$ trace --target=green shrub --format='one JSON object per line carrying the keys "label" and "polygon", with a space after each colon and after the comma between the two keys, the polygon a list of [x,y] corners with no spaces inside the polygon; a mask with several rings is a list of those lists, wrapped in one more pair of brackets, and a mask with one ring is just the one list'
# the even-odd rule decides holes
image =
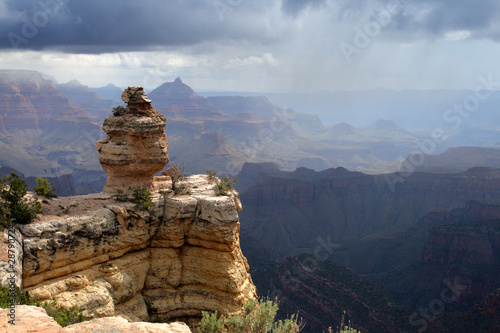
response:
{"label": "green shrub", "polygon": [[192,194],[190,190],[183,184],[180,185],[175,187],[174,190],[174,194],[179,195],[190,195]]}
{"label": "green shrub", "polygon": [[12,221],[9,205],[0,198],[0,231],[9,226]]}
{"label": "green shrub", "polygon": [[33,190],[36,194],[41,195],[47,198],[56,198],[57,196],[54,192],[56,191],[55,187],[52,187],[49,181],[48,180],[41,177],[37,177],[36,180],[37,186],[33,188]]}
{"label": "green shrub", "polygon": [[69,214],[70,212],[71,206],[68,206],[58,205],[59,208],[63,214]]}
{"label": "green shrub", "polygon": [[5,219],[1,219],[0,223],[4,228],[11,222],[22,224],[27,224],[36,218],[36,216],[42,212],[42,208],[41,203],[36,200],[29,200],[23,197],[27,194],[27,185],[25,181],[20,178],[17,174],[13,173],[9,176],[4,176],[0,181],[0,206],[4,206],[0,210],[0,215],[5,215]]}
{"label": "green shrub", "polygon": [[122,106],[117,106],[113,108],[113,112],[112,110],[114,116],[122,116],[124,113],[126,109]]}
{"label": "green shrub", "polygon": [[58,324],[64,327],[70,325],[84,321],[86,319],[78,307],[73,307],[66,309],[63,307],[59,306],[54,298],[49,302],[45,302],[41,303],[34,300],[27,291],[23,292],[21,290],[17,285],[14,285],[13,293],[8,287],[2,286],[0,288],[0,308],[6,308],[12,304],[19,305],[33,305],[44,308],[49,316],[54,318]]}
{"label": "green shrub", "polygon": [[210,183],[215,182],[217,180],[217,176],[215,171],[210,170],[206,170],[207,176],[208,174],[208,179]]}
{"label": "green shrub", "polygon": [[232,185],[237,182],[238,178],[236,177],[224,176],[222,177],[221,177],[219,181],[214,187],[215,194],[218,196],[225,195],[229,195],[229,193],[228,192],[234,189]]}
{"label": "green shrub", "polygon": [[125,202],[129,200],[128,195],[121,189],[117,189],[115,195],[114,193],[115,200],[121,202]]}
{"label": "green shrub", "polygon": [[[45,302],[41,304],[41,305],[46,311],[49,316],[55,319],[57,323],[63,327],[71,325],[77,323],[85,321],[85,318],[81,311],[77,306],[73,306],[68,309],[58,305],[54,297],[50,302]],[[35,305],[40,306],[39,302]]]}
{"label": "green shrub", "polygon": [[10,291],[8,287],[2,286],[0,288],[0,308],[6,308],[12,304],[21,305],[35,305],[36,303],[27,291],[23,292],[21,290],[17,285],[14,285],[14,290]]}
{"label": "green shrub", "polygon": [[136,208],[142,210],[142,211],[147,210],[151,208],[153,204],[152,200],[151,195],[147,188],[136,187],[134,188],[130,188],[128,189],[132,191],[132,197],[133,197],[131,201],[136,204]]}
{"label": "green shrub", "polygon": [[241,314],[236,314],[229,316],[217,316],[217,312],[210,314],[204,311],[202,313],[202,319],[198,328],[198,333],[211,333],[215,332],[230,333],[285,333],[295,333],[300,332],[304,325],[296,319],[292,314],[291,318],[275,322],[276,314],[278,310],[278,306],[274,302],[267,300],[262,300],[258,301],[252,300],[248,300],[243,309]]}
{"label": "green shrub", "polygon": [[209,314],[208,312],[204,311],[202,313],[202,319],[199,326],[198,331],[200,333],[210,333],[217,332],[226,333],[227,331],[224,326],[224,322],[223,322],[222,318],[218,318],[216,310],[215,313]]}

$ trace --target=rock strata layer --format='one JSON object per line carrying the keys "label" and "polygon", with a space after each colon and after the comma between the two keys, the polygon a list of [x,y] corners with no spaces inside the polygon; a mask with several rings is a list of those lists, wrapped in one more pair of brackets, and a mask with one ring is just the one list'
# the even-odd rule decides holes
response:
{"label": "rock strata layer", "polygon": [[[24,241],[23,280],[24,286],[36,300],[43,301],[54,297],[63,307],[78,306],[88,318],[94,318],[118,315],[133,321],[157,320],[170,321],[177,319],[199,318],[202,311],[216,311],[223,314],[239,312],[247,299],[256,297],[256,290],[248,273],[249,267],[239,245],[239,223],[237,210],[241,207],[237,196],[214,196],[213,185],[204,174],[183,179],[182,184],[192,195],[153,194],[153,207],[148,211],[140,211],[130,203],[116,202],[82,215],[55,218],[49,221],[20,226]],[[85,205],[86,196],[74,198],[81,205]],[[108,198],[112,196],[102,193],[103,199]]]}
{"label": "rock strata layer", "polygon": [[106,139],[96,142],[95,147],[99,154],[99,160],[108,177],[103,192],[116,192],[116,190],[127,190],[131,187],[145,187],[149,189],[156,188],[154,175],[162,170],[169,163],[168,150],[168,145],[165,132],[166,124],[166,118],[158,113],[145,94],[142,87],[129,87],[124,92],[122,96],[123,101],[128,103],[123,113],[119,112],[105,119],[102,128],[107,135]]}

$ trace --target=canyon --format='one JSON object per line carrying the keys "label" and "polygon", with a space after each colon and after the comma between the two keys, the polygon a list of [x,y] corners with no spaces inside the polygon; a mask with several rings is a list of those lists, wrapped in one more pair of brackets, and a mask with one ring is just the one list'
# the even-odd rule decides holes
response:
{"label": "canyon", "polygon": [[[456,298],[432,324],[436,332],[458,326],[463,313],[463,327],[483,319],[494,328],[499,286],[498,204],[500,175],[496,148],[466,147],[451,148],[438,155],[424,155],[424,162],[409,173],[406,168],[397,172],[401,160],[413,161],[422,156],[411,155],[422,135],[399,128],[394,122],[381,120],[364,129],[344,123],[325,127],[318,117],[277,106],[264,96],[201,96],[178,78],[155,89],[148,96],[134,88],[137,100],[125,95],[123,114],[112,115],[111,107],[120,104],[116,86],[105,87],[106,98],[99,97],[98,92],[75,81],[59,85],[34,72],[11,71],[0,78],[5,86],[0,121],[0,174],[22,173],[32,188],[36,176],[46,176],[63,197],[47,201],[43,218],[18,230],[18,253],[24,252],[26,270],[17,268],[17,279],[41,301],[53,297],[66,306],[81,304],[85,314],[101,325],[113,314],[132,322],[197,319],[203,310],[234,313],[246,299],[256,297],[256,285],[260,296],[278,297],[281,319],[298,312],[306,322],[305,332],[325,331],[340,322],[343,311],[362,332],[416,331],[420,327],[409,324],[412,312],[429,306],[445,287],[455,286]],[[215,182],[204,175],[192,175],[179,183],[185,189],[173,193],[168,173],[160,174],[166,163],[177,164],[191,175],[213,170],[220,174],[239,173],[236,190],[227,197],[214,195]],[[133,204],[119,201],[116,190],[127,192],[130,186],[145,186],[153,192],[153,208],[143,212]],[[143,178],[139,165],[151,166]],[[54,111],[46,112],[54,97]],[[137,166],[130,161],[141,159]]]}

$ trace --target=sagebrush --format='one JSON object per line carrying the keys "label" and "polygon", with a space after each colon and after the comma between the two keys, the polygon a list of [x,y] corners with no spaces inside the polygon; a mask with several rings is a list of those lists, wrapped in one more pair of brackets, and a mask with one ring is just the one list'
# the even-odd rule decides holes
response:
{"label": "sagebrush", "polygon": [[237,177],[225,176],[223,176],[214,187],[215,194],[218,196],[224,195],[228,196],[230,191],[234,190],[233,185],[235,183],[239,180],[238,179]]}
{"label": "sagebrush", "polygon": [[278,306],[275,302],[268,300],[257,300],[250,299],[245,304],[241,314],[235,314],[228,316],[218,316],[217,312],[214,313],[202,312],[202,319],[197,330],[198,333],[267,333],[296,333],[301,331],[305,325],[294,315],[284,320],[275,321],[275,317],[278,310]]}

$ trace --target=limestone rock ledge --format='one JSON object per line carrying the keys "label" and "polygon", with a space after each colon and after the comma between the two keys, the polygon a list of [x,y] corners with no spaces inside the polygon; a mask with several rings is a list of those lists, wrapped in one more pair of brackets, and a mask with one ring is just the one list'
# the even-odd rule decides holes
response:
{"label": "limestone rock ledge", "polygon": [[4,309],[0,309],[0,332],[23,333],[27,332],[36,333],[77,333],[100,332],[141,333],[192,333],[186,324],[177,322],[169,324],[153,323],[129,323],[126,319],[118,317],[110,317],[94,319],[89,321],[68,326],[64,328],[57,324],[54,319],[48,316],[43,308],[31,306],[22,305],[15,308],[15,325],[8,324],[8,320],[13,320],[8,316],[8,310]]}
{"label": "limestone rock ledge", "polygon": [[[181,319],[199,318],[202,311],[217,311],[224,314],[239,312],[247,299],[256,297],[256,289],[248,272],[249,267],[239,245],[239,223],[237,209],[241,207],[237,196],[215,196],[207,176],[199,175],[187,178],[183,183],[192,195],[153,194],[154,207],[148,212],[137,211],[133,204],[109,200],[110,194],[99,194],[108,197],[107,204],[91,212],[74,216],[56,217],[47,221],[20,226],[24,242],[23,285],[36,300],[44,301],[55,297],[58,303],[66,307],[79,306],[87,317],[94,318],[113,316],[121,316],[132,321],[160,320],[165,322]],[[86,205],[87,196],[72,198],[82,205]]]}

